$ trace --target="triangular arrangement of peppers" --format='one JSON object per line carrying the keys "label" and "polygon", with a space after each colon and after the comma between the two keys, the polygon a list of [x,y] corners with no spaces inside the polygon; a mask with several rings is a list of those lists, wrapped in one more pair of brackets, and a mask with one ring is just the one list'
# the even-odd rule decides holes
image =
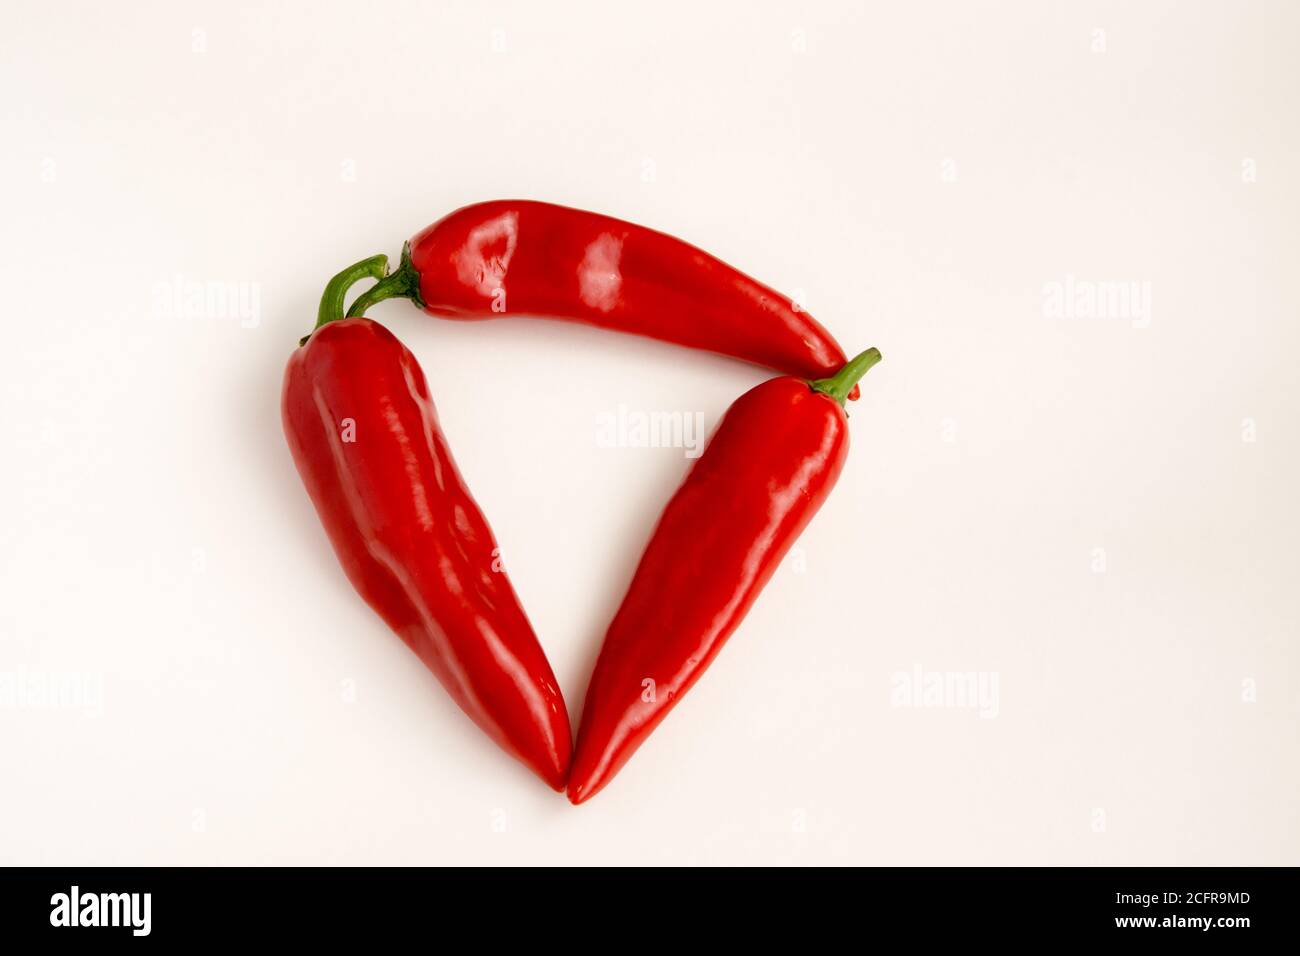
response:
{"label": "triangular arrangement of peppers", "polygon": [[[288,360],[282,399],[283,422],[294,460],[341,563],[356,590],[436,675],[462,709],[495,741],[577,805],[601,791],[707,668],[838,479],[848,451],[845,399],[856,397],[856,382],[881,356],[873,347],[850,361],[827,331],[789,299],[687,243],[647,228],[596,214],[533,201],[497,201],[461,208],[412,238],[391,275],[386,255],[363,260],[333,277],[322,298],[317,325]],[[390,331],[363,315],[371,304],[403,296],[435,316],[475,320],[513,313],[580,322],[729,355],[785,373],[746,392],[731,406],[659,520],[607,635],[589,683],[576,743],[555,676],[500,562],[491,529],[457,469],[418,362]],[[378,279],[344,313],[345,298],[354,282]]]}

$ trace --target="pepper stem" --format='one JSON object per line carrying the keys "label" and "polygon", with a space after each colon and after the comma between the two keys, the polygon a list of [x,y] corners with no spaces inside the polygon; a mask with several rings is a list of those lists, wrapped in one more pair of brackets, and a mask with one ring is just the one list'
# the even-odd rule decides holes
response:
{"label": "pepper stem", "polygon": [[813,391],[819,392],[835,399],[842,407],[849,393],[865,373],[881,360],[882,356],[879,350],[874,347],[863,352],[848,362],[841,370],[831,377],[812,381],[809,384]]}
{"label": "pepper stem", "polygon": [[[327,285],[322,296],[318,310],[318,321],[313,331],[330,322],[344,318],[343,306],[346,294],[352,285],[364,278],[382,279],[387,270],[388,259],[386,255],[377,255],[351,265],[333,277]],[[311,333],[300,340],[299,345],[305,344]]]}
{"label": "pepper stem", "polygon": [[385,299],[399,297],[409,298],[423,308],[419,292],[419,273],[411,263],[410,242],[404,244],[399,265],[396,271],[382,279],[356,299],[348,310],[347,317],[352,318],[362,316],[369,307]]}

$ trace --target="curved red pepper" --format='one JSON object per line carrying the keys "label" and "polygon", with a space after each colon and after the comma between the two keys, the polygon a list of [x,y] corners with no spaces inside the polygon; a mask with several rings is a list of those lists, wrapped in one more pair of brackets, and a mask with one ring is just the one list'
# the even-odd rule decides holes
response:
{"label": "curved red pepper", "polygon": [[827,330],[791,300],[701,250],[669,235],[607,216],[537,201],[511,200],[479,203],[457,210],[412,238],[398,271],[358,298],[348,315],[362,315],[372,303],[394,296],[409,297],[430,314],[457,319],[485,319],[507,314],[535,315],[584,323],[729,355],[789,374],[810,378],[832,375],[846,363],[845,354]]}
{"label": "curved red pepper", "polygon": [[[387,329],[365,318],[326,322],[331,304],[323,300],[321,325],[288,361],[282,396],[283,424],[297,467],[346,573],[359,593],[435,674],[463,710],[503,748],[537,772],[553,789],[563,789],[571,754],[571,736],[566,707],[548,662],[505,572],[492,570],[499,556],[493,534],[456,468],[416,359]],[[344,290],[335,289],[339,315]]]}
{"label": "curved red pepper", "polygon": [[745,393],[728,410],[705,450],[665,508],[624,599],[609,628],[588,688],[568,788],[569,800],[580,804],[604,787],[707,668],[746,613],[795,539],[823,503],[841,472],[848,448],[847,420],[842,404],[849,389],[881,356],[871,348],[830,379],[811,383],[787,376],[770,380]]}

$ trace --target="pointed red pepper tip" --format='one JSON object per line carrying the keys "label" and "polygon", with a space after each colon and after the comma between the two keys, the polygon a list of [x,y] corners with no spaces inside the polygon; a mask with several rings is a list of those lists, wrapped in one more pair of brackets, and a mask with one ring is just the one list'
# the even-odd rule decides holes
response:
{"label": "pointed red pepper tip", "polygon": [[566,795],[571,804],[577,806],[587,801],[602,789],[611,777],[608,773],[602,773],[591,765],[585,754],[576,755],[570,770]]}
{"label": "pointed red pepper tip", "polygon": [[545,743],[534,741],[535,746],[513,750],[520,760],[556,792],[563,792],[569,780],[572,761],[572,750],[570,740],[570,730],[567,721],[558,726],[550,727],[552,735]]}
{"label": "pointed red pepper tip", "polygon": [[583,803],[594,795],[594,790],[590,788],[585,788],[581,785],[576,786],[570,785],[566,791],[566,795],[569,801],[572,805],[577,806]]}
{"label": "pointed red pepper tip", "polygon": [[557,763],[546,768],[544,773],[538,768],[539,773],[547,784],[556,792],[564,792],[566,788],[568,775],[568,768]]}

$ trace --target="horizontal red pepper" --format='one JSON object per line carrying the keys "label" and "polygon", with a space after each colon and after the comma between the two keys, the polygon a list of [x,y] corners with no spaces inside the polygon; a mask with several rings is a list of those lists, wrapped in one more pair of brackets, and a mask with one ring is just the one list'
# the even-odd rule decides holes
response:
{"label": "horizontal red pepper", "polygon": [[574,321],[729,355],[792,375],[815,378],[831,375],[844,365],[847,357],[829,332],[791,300],[701,250],[669,235],[607,216],[536,201],[511,200],[480,203],[457,210],[413,237],[404,250],[400,268],[357,299],[348,315],[357,317],[382,298],[408,297],[430,314],[455,319],[482,319],[511,314],[532,315]]}
{"label": "horizontal red pepper", "polygon": [[440,427],[424,376],[414,356],[385,328],[365,318],[341,320],[344,292],[357,277],[382,275],[385,257],[376,257],[341,273],[325,291],[318,328],[290,358],[284,380],[282,407],[284,429],[297,467],[343,567],[356,590],[437,676],[460,707],[494,740],[559,791],[564,785],[571,753],[571,735],[567,711],[552,670],[511,585],[502,570],[492,532],[459,473]]}
{"label": "horizontal red pepper", "polygon": [[871,348],[829,379],[810,382],[787,376],[770,380],[750,390],[733,403],[659,520],[626,595],[609,628],[588,687],[567,793],[574,804],[587,800],[606,785],[705,670],[740,623],[787,551],[829,494],[842,469],[848,449],[847,419],[842,404],[850,388],[881,356]]}

